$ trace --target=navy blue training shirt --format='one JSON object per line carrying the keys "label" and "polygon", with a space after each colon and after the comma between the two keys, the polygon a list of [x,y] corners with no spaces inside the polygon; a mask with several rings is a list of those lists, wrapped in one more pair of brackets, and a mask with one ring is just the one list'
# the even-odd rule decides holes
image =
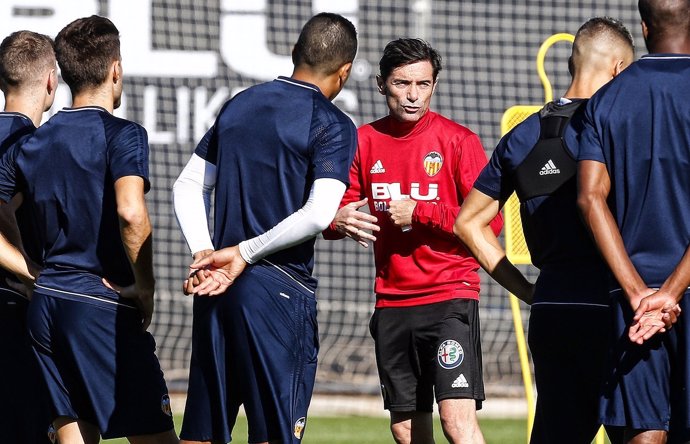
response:
{"label": "navy blue training shirt", "polygon": [[[19,113],[9,112],[0,112],[0,156],[4,155],[9,149],[12,146],[23,138],[31,134],[36,129],[31,119],[24,115]],[[42,260],[42,254],[40,245],[35,235],[35,219],[31,214],[29,203],[24,203],[17,209],[16,214],[17,222],[25,252],[34,261],[40,264]],[[4,269],[0,269],[0,286],[5,286],[4,279],[8,277],[14,278],[13,274],[8,272]]]}
{"label": "navy blue training shirt", "polygon": [[116,294],[102,285],[101,276],[122,287],[134,283],[133,273],[122,244],[114,190],[115,180],[127,176],[142,176],[148,191],[148,144],[145,129],[137,124],[114,116],[98,106],[61,110],[35,131],[33,135],[12,147],[0,162],[0,199],[7,201],[18,191],[23,192],[25,201],[31,202],[37,225],[39,239],[44,251],[44,268],[37,281],[37,285],[54,290],[60,294],[75,293],[117,298]]}
{"label": "navy blue training shirt", "polygon": [[[255,86],[240,93],[224,105],[215,123],[196,148],[195,153],[217,167],[215,195],[214,245],[216,249],[232,246],[265,232],[305,205],[313,182],[320,178],[334,178],[348,185],[349,170],[356,147],[356,129],[352,121],[334,105],[313,85],[283,77]],[[312,277],[314,247],[314,238],[264,258],[270,263],[278,266],[314,289],[317,281]]]}
{"label": "navy blue training shirt", "polygon": [[[576,202],[577,197],[576,182],[574,178],[551,195],[534,197],[521,204],[521,215],[525,239],[534,265],[541,269],[535,288],[534,303],[551,302],[558,303],[607,304],[608,271],[580,218]],[[475,188],[490,197],[505,202],[516,189],[514,172],[530,153],[539,139],[541,131],[539,113],[534,113],[501,139],[488,163],[474,184]],[[564,132],[565,145],[573,159],[577,158],[579,147],[579,133],[583,130],[583,106],[573,116]]]}
{"label": "navy blue training shirt", "polygon": [[621,233],[627,253],[646,284],[651,287],[658,287],[663,283],[680,261],[690,243],[690,56],[674,54],[651,54],[641,58],[595,94],[588,104],[579,160],[592,160],[605,163],[611,179],[610,206]]}

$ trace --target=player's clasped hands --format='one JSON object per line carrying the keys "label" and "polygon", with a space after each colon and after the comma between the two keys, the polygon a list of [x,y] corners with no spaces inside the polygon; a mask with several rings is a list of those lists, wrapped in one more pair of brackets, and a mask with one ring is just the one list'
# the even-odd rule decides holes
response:
{"label": "player's clasped hands", "polygon": [[629,329],[629,337],[632,342],[640,344],[649,339],[657,333],[663,333],[672,327],[677,320],[681,312],[677,299],[672,295],[660,289],[641,299],[633,317],[633,321]]}
{"label": "player's clasped hands", "polygon": [[190,276],[184,281],[183,290],[185,294],[193,294],[199,296],[216,296],[225,292],[239,275],[242,273],[247,264],[240,254],[238,245],[211,252],[208,249],[200,254],[195,255],[195,260],[190,266]]}
{"label": "player's clasped hands", "polygon": [[351,238],[356,241],[365,248],[368,248],[368,241],[376,242],[376,238],[372,232],[378,232],[381,228],[375,223],[379,220],[374,216],[357,210],[367,204],[368,198],[363,199],[346,205],[339,209],[334,220],[337,231],[346,236]]}

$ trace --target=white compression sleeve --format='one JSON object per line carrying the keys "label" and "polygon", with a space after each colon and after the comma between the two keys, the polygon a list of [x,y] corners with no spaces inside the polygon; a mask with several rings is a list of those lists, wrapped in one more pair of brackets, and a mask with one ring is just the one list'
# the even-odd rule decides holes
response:
{"label": "white compression sleeve", "polygon": [[242,257],[249,263],[254,263],[271,254],[303,242],[315,236],[326,228],[332,221],[339,207],[339,204],[346,189],[346,185],[337,179],[324,178],[315,180],[312,186],[308,200],[303,207],[283,220],[267,232],[254,238],[241,242],[239,247]]}
{"label": "white compression sleeve", "polygon": [[208,162],[194,153],[173,186],[173,201],[175,213],[180,227],[190,249],[191,253],[209,249],[214,250],[208,225],[208,216],[210,212],[211,194],[215,187],[216,177],[216,166]]}

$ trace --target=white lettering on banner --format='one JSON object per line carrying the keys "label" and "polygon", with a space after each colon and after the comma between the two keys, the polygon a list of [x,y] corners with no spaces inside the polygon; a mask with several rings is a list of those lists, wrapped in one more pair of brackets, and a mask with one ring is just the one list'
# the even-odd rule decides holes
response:
{"label": "white lettering on banner", "polygon": [[[189,143],[198,141],[213,123],[217,113],[227,99],[244,89],[247,85],[231,85],[210,91],[203,87],[192,88],[184,85],[184,78],[218,78],[221,61],[234,72],[255,80],[270,80],[279,75],[289,75],[293,69],[290,55],[274,54],[268,47],[267,35],[269,7],[267,0],[221,0],[219,51],[153,49],[153,0],[108,0],[106,8],[101,8],[98,0],[0,0],[0,27],[5,35],[17,30],[28,29],[54,37],[66,24],[77,18],[103,13],[110,17],[120,31],[125,77],[151,77],[151,82],[143,87],[143,96],[134,101],[144,108],[135,116],[129,115],[125,95],[121,107],[113,113],[119,117],[141,119],[149,134],[151,144]],[[312,13],[327,11],[343,14],[356,25],[360,0],[312,0]],[[343,89],[334,102],[357,124],[353,116],[359,105],[357,94],[353,90]],[[62,108],[71,106],[71,97],[68,86],[60,84],[53,107],[44,116],[44,120]],[[351,75],[356,80],[368,80],[371,68],[367,60],[356,60]],[[181,82],[173,92],[156,85],[157,78],[180,78]],[[175,113],[175,121],[164,129],[160,129],[161,109]],[[161,100],[175,102],[173,106],[161,107]],[[4,98],[0,94],[0,105],[4,105]]]}
{"label": "white lettering on banner", "polygon": [[19,30],[34,30],[53,37],[68,23],[78,18],[98,14],[98,0],[92,0],[1,0],[0,5],[0,26],[3,36]]}
{"label": "white lettering on banner", "polygon": [[[292,61],[290,55],[279,55],[269,51],[267,37],[267,26],[268,22],[266,13],[267,5],[267,0],[222,0],[221,5],[222,14],[221,23],[221,55],[225,63],[235,72],[261,80],[272,80],[278,74],[287,75],[292,72]],[[357,21],[355,15],[358,9],[358,0],[341,0],[337,2],[326,0],[312,0],[312,9],[314,13],[326,11],[343,14],[356,25]]]}
{"label": "white lettering on banner", "polygon": [[185,77],[193,77],[212,78],[216,76],[218,71],[218,57],[214,52],[206,51],[152,50],[152,19],[151,14],[152,0],[109,0],[109,17],[120,28],[121,40],[121,52],[123,56],[123,65],[127,75],[138,76]]}

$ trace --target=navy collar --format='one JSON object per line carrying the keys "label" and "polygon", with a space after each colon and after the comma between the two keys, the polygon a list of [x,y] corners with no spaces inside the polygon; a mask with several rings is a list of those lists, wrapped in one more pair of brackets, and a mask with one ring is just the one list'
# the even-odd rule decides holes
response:
{"label": "navy collar", "polygon": [[321,93],[320,89],[316,86],[310,83],[294,79],[289,77],[279,76],[276,80],[297,86],[314,90],[316,92]]}

